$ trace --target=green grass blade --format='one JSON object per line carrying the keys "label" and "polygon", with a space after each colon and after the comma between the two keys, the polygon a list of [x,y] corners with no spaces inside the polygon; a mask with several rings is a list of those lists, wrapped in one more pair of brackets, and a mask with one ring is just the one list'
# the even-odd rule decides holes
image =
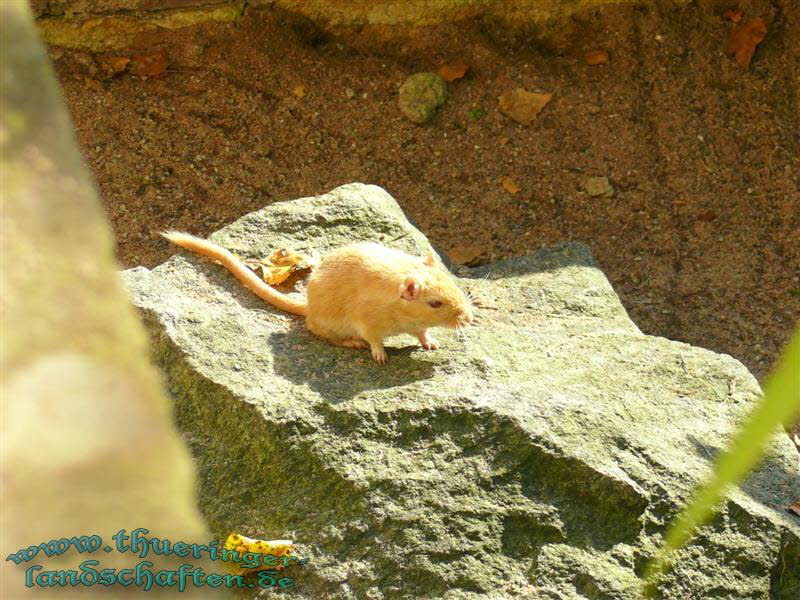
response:
{"label": "green grass blade", "polygon": [[701,487],[689,504],[673,522],[667,532],[664,543],[646,569],[645,578],[648,594],[652,594],[660,576],[669,568],[675,552],[692,536],[696,529],[708,521],[716,506],[723,498],[729,487],[739,482],[755,465],[762,455],[765,447],[779,425],[789,426],[800,411],[800,328],[798,328],[785,349],[777,367],[765,383],[763,396],[731,443],[729,450],[721,455],[716,462],[710,481]]}

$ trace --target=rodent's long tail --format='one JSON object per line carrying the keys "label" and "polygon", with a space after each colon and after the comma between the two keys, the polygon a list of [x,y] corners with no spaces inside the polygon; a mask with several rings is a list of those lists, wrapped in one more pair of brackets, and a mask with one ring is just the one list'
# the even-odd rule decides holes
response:
{"label": "rodent's long tail", "polygon": [[177,245],[196,253],[219,262],[229,271],[246,287],[263,300],[283,311],[302,316],[307,315],[307,303],[303,300],[296,300],[272,288],[262,280],[239,259],[228,250],[210,241],[185,233],[173,231],[168,231],[161,234],[165,238]]}

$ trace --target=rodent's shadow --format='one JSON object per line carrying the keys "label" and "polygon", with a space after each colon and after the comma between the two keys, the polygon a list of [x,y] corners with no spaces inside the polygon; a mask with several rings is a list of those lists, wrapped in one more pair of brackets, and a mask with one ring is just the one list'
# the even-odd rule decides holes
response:
{"label": "rodent's shadow", "polygon": [[[267,342],[270,346],[275,374],[297,385],[306,385],[329,402],[336,403],[348,400],[366,391],[403,387],[435,376],[436,365],[443,360],[442,351],[426,352],[415,343],[410,345],[397,338],[388,341],[387,348],[389,363],[384,365],[375,363],[367,350],[337,347],[313,335],[298,320],[289,331],[268,333]],[[510,277],[574,266],[597,266],[587,246],[579,243],[567,243],[541,249],[530,255],[493,263],[469,270],[464,279],[481,279],[491,274],[493,279]],[[222,268],[188,256],[211,285],[224,287],[244,310],[264,310],[264,303],[249,291],[232,281],[232,276]],[[294,290],[303,293],[303,282],[295,282]]]}
{"label": "rodent's shadow", "polygon": [[381,365],[373,360],[368,350],[334,346],[310,333],[301,322],[287,332],[276,332],[269,335],[268,342],[271,348],[275,373],[297,385],[307,385],[326,400],[335,403],[346,401],[363,392],[405,386],[411,383],[434,377],[434,354],[425,356],[423,350],[417,345],[398,346],[395,338],[386,347],[389,363]]}

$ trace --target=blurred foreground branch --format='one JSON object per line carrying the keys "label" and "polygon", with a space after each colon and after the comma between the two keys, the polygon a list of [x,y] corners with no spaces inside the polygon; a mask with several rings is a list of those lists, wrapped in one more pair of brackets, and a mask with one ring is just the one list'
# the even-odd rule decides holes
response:
{"label": "blurred foreground branch", "polygon": [[[119,530],[146,527],[153,536],[206,544],[210,541],[194,499],[195,477],[191,458],[171,422],[171,408],[156,371],[149,363],[146,334],[119,281],[110,229],[103,215],[90,175],[75,141],[72,125],[42,43],[37,37],[28,2],[2,2],[2,113],[0,124],[2,183],[2,357],[2,591],[2,598],[67,595],[89,590],[117,597],[123,588],[80,585],[67,591],[26,586],[26,570],[39,563],[43,570],[74,569],[89,558],[101,562],[97,569],[129,567],[143,560],[137,555],[117,552],[110,536]],[[51,558],[43,552],[16,566],[9,554],[52,540],[97,534],[114,552],[79,553],[73,550]],[[169,560],[150,557],[157,569],[190,561],[172,556]]]}

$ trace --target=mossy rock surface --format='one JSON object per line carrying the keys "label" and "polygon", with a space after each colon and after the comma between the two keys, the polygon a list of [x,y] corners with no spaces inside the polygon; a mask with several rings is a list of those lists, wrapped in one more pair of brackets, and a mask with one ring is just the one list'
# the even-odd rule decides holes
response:
{"label": "mossy rock surface", "polygon": [[241,0],[230,2],[165,3],[164,9],[159,9],[151,3],[137,3],[129,8],[115,4],[101,11],[98,3],[81,3],[85,10],[81,11],[70,5],[64,6],[60,3],[40,7],[41,16],[37,22],[40,34],[45,42],[51,45],[100,52],[126,49],[132,45],[139,34],[165,29],[176,29],[200,24],[208,21],[231,22],[241,16],[244,4]]}
{"label": "mossy rock surface", "polygon": [[[628,317],[614,291],[584,245],[566,244],[474,270],[462,282],[475,296],[480,320],[461,341],[447,331],[438,334],[443,349],[425,353],[406,338],[389,339],[389,366],[375,365],[364,351],[333,347],[307,333],[301,320],[272,309],[242,287],[218,265],[181,253],[154,269],[134,268],[123,277],[152,334],[154,357],[166,374],[180,425],[201,468],[201,506],[215,532],[223,536],[232,531],[265,538],[293,538],[309,564],[294,572],[298,585],[287,595],[297,598],[637,598],[640,572],[664,531],[759,396],[760,388],[749,372],[732,357],[641,333]],[[796,561],[800,548],[800,525],[784,508],[800,491],[797,455],[786,436],[776,436],[762,465],[744,485],[731,492],[719,517],[696,537],[659,590],[663,598],[798,598],[800,590]],[[430,245],[384,190],[353,183],[322,196],[278,203],[245,216],[211,236],[242,257],[263,257],[278,247],[321,253],[352,240],[373,240],[422,254]]]}

